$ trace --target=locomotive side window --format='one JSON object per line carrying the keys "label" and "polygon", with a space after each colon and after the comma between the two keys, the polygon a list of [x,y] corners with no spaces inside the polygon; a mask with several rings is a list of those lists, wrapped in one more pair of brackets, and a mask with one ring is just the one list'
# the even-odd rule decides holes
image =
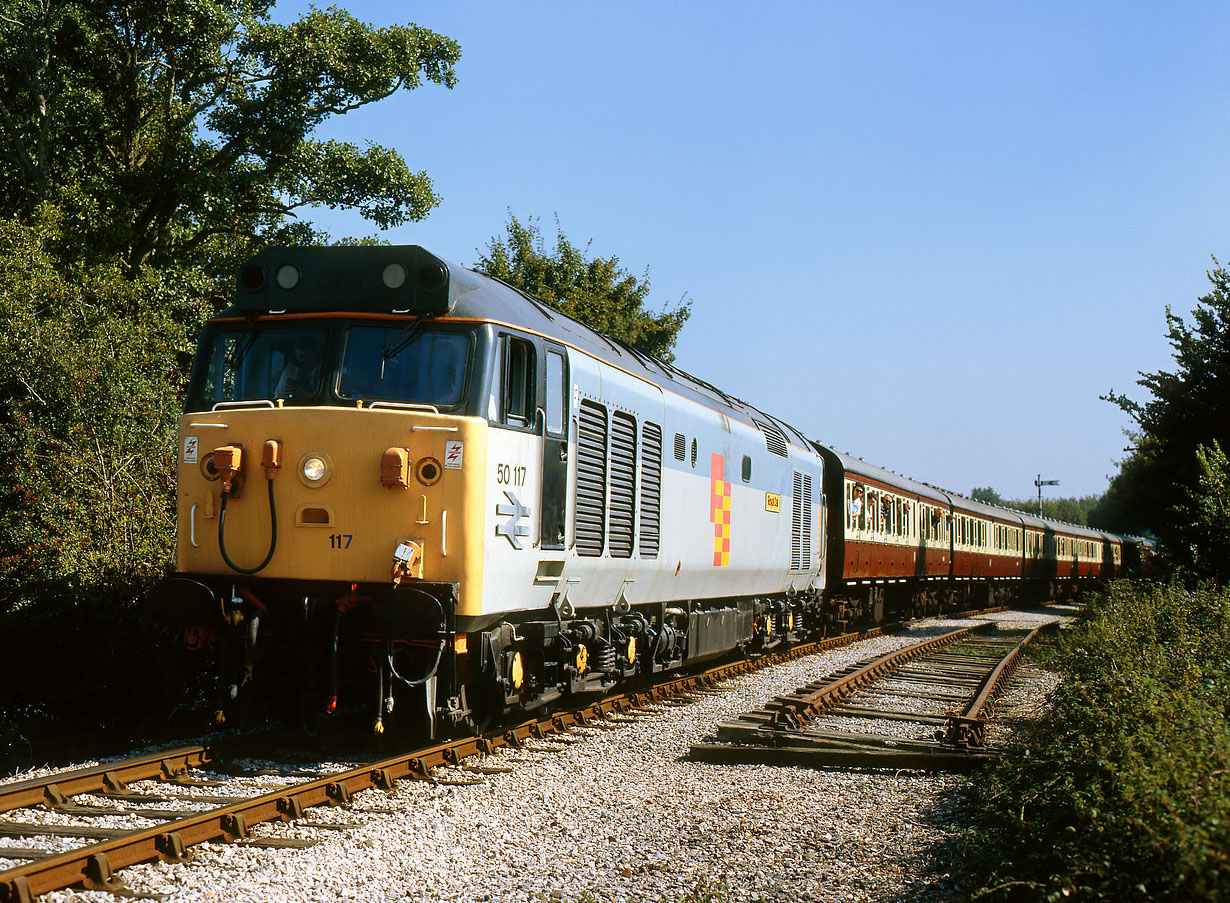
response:
{"label": "locomotive side window", "polygon": [[565,411],[567,406],[567,390],[565,378],[565,364],[563,356],[557,352],[548,349],[546,356],[546,396],[545,403],[547,431],[558,436],[563,431]]}
{"label": "locomotive side window", "polygon": [[535,362],[533,345],[525,340],[508,337],[506,343],[503,401],[504,422],[511,425],[528,426],[533,422],[534,404]]}

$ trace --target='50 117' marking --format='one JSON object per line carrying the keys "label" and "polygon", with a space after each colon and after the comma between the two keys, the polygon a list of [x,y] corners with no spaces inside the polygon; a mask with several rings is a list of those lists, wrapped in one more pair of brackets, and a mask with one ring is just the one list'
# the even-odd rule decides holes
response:
{"label": "'50 117' marking", "polygon": [[497,464],[497,483],[501,485],[524,486],[527,470],[526,466],[514,466],[506,464]]}

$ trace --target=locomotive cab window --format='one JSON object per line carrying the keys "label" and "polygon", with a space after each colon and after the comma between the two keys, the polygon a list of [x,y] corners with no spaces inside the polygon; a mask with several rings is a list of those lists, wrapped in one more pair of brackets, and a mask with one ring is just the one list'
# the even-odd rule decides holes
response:
{"label": "locomotive cab window", "polygon": [[329,330],[324,326],[269,327],[259,323],[213,327],[203,335],[190,394],[189,409],[207,410],[220,403],[282,399],[291,404],[304,404],[317,399],[321,394],[331,372]]}
{"label": "locomotive cab window", "polygon": [[463,402],[470,357],[471,336],[468,332],[421,328],[398,321],[375,325],[332,320],[325,322],[299,321],[291,325],[258,322],[212,324],[203,334],[187,402],[188,410],[208,410],[221,403],[270,400],[285,405],[352,405],[357,401],[390,401],[447,407]]}
{"label": "locomotive cab window", "polygon": [[469,337],[462,333],[389,326],[357,326],[347,329],[337,393],[341,398],[451,406],[462,402],[469,357]]}
{"label": "locomotive cab window", "polygon": [[532,425],[534,413],[535,358],[533,344],[522,339],[507,336],[505,347],[503,381],[503,421],[511,425],[524,427]]}

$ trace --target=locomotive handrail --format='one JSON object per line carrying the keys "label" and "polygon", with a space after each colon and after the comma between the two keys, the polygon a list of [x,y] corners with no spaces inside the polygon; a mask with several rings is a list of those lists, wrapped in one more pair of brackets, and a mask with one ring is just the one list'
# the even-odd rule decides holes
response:
{"label": "locomotive handrail", "polygon": [[272,400],[266,399],[261,399],[257,400],[251,400],[223,402],[216,403],[210,410],[215,411],[225,409],[233,409],[245,407],[267,407],[274,410],[276,406]]}
{"label": "locomotive handrail", "polygon": [[379,401],[368,404],[368,410],[373,410],[379,407],[425,411],[436,414],[440,413],[438,408],[434,405],[426,404],[409,403],[386,401]]}

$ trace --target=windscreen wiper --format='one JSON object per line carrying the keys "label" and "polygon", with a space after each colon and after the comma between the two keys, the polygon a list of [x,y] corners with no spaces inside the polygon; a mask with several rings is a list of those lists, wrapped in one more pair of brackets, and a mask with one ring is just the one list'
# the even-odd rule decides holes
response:
{"label": "windscreen wiper", "polygon": [[432,313],[426,312],[418,315],[415,319],[400,330],[382,349],[382,359],[387,360],[396,356],[418,338],[422,334],[421,327],[424,322]]}

